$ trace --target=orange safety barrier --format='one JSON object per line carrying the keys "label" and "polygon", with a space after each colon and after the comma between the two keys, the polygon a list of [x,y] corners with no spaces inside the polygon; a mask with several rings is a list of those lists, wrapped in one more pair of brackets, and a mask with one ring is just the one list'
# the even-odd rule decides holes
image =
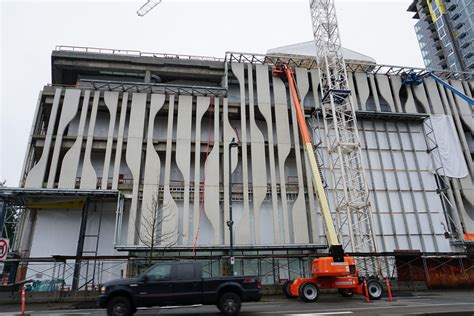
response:
{"label": "orange safety barrier", "polygon": [[473,241],[474,241],[474,234],[469,233],[465,233],[464,236],[464,240]]}

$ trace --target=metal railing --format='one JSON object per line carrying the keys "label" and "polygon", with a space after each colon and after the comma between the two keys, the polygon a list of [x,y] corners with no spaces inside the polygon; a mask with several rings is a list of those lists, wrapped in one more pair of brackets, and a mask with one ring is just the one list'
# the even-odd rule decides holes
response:
{"label": "metal railing", "polygon": [[80,79],[80,85],[88,84],[95,90],[117,91],[126,92],[135,92],[158,93],[166,93],[180,95],[210,96],[221,96],[225,97],[227,94],[227,90],[223,88],[219,87],[193,86],[182,85],[166,84],[140,83],[141,82],[130,82],[110,81],[104,80]]}
{"label": "metal railing", "polygon": [[136,50],[115,49],[92,47],[70,46],[64,45],[59,45],[55,47],[55,51],[65,51],[83,53],[99,54],[116,55],[122,56],[141,57],[167,58],[169,59],[192,60],[211,61],[220,62],[224,62],[223,58],[204,56],[193,55],[179,54],[159,53],[151,52],[144,52]]}
{"label": "metal railing", "polygon": [[[369,74],[392,75],[397,76],[406,73],[415,72],[417,75],[422,76],[430,72],[445,80],[451,79],[460,80],[471,80],[474,76],[474,72],[454,72],[447,70],[442,70],[428,69],[416,67],[377,64],[373,63],[356,62],[346,61],[346,66],[348,71],[353,72],[363,72]],[[247,63],[277,65],[275,64],[285,63],[295,67],[300,67],[310,69],[314,69],[318,68],[316,57],[309,56],[287,55],[270,55],[236,52],[226,52],[226,61],[228,62]]]}

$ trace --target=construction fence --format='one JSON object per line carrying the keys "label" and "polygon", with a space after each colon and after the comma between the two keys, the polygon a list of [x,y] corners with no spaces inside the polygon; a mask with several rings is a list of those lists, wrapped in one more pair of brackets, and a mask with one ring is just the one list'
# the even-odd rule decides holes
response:
{"label": "construction fence", "polygon": [[[26,291],[37,292],[70,292],[75,265],[80,264],[79,291],[96,291],[104,282],[114,279],[137,276],[145,271],[151,264],[168,261],[197,261],[202,263],[203,269],[203,277],[217,277],[229,274],[229,257],[219,251],[210,251],[193,255],[179,252],[169,253],[155,252],[151,263],[146,252],[136,253],[129,256],[104,256],[90,257],[57,256],[50,258],[7,259],[2,279],[3,289],[7,289],[13,278],[17,284],[22,280],[34,280],[26,286]],[[474,254],[461,253],[453,254],[442,254],[411,252],[396,252],[376,255],[380,260],[382,268],[382,276],[399,282],[420,282],[425,283],[428,289],[458,288],[474,288]],[[299,277],[309,277],[311,273],[311,262],[321,254],[303,254],[296,251],[273,251],[256,251],[252,254],[246,253],[235,253],[235,261],[234,270],[236,275],[245,275],[258,276],[264,285],[278,285],[287,280]],[[360,260],[369,256],[368,254],[354,254]],[[10,290],[16,290],[10,286]]]}

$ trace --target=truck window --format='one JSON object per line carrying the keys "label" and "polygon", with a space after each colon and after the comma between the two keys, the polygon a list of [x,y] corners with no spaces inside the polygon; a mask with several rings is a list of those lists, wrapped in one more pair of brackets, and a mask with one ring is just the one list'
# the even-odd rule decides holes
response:
{"label": "truck window", "polygon": [[171,280],[171,265],[165,264],[163,265],[158,265],[151,269],[147,274],[150,280],[154,281]]}
{"label": "truck window", "polygon": [[179,280],[190,280],[195,279],[194,270],[194,264],[190,263],[188,264],[178,264],[176,267],[176,279]]}

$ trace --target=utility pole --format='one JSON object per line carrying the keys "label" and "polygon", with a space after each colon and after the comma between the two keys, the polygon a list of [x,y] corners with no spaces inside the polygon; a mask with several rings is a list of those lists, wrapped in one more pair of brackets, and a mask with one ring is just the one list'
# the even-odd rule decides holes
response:
{"label": "utility pole", "polygon": [[232,148],[238,148],[238,143],[235,142],[235,138],[233,138],[231,142],[229,144],[229,176],[229,219],[227,222],[227,226],[229,227],[230,241],[230,247],[229,251],[230,259],[230,275],[233,276],[234,274],[234,267],[235,259],[233,255],[233,227],[234,221],[233,223],[232,208]]}

